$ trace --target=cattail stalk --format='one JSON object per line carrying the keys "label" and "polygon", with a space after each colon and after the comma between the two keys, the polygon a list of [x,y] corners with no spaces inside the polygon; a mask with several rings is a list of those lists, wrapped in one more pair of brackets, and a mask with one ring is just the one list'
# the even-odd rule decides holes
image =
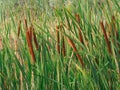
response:
{"label": "cattail stalk", "polygon": [[24,21],[26,32],[28,30],[27,19],[25,17]]}
{"label": "cattail stalk", "polygon": [[[82,44],[84,44],[82,35],[82,31],[79,25],[77,25],[77,27],[79,31],[78,34],[79,32],[79,39]],[[80,18],[79,14],[75,14],[75,17],[78,23],[80,23]]]}
{"label": "cattail stalk", "polygon": [[108,39],[108,37],[106,33],[105,28],[102,21],[101,20],[100,25],[104,35],[105,40],[107,45],[108,51],[111,55],[112,53],[110,42]]}
{"label": "cattail stalk", "polygon": [[21,23],[21,19],[18,24],[18,36],[19,38],[21,27],[20,29]]}
{"label": "cattail stalk", "polygon": [[76,47],[72,40],[69,38],[67,38],[69,44],[72,48],[76,54],[76,55],[82,66],[84,69],[84,64],[82,59],[78,52]]}
{"label": "cattail stalk", "polygon": [[31,34],[29,34],[31,31],[29,27],[29,29],[30,31],[26,31],[26,37],[29,49],[29,51],[32,57],[33,63],[37,62],[36,61],[35,56],[33,49],[32,43]]}
{"label": "cattail stalk", "polygon": [[33,32],[31,25],[28,30],[29,36],[31,37],[29,37],[31,42],[32,42]]}
{"label": "cattail stalk", "polygon": [[66,51],[65,44],[64,35],[63,37],[62,41],[63,39],[62,44],[62,52],[63,56],[66,56]]}

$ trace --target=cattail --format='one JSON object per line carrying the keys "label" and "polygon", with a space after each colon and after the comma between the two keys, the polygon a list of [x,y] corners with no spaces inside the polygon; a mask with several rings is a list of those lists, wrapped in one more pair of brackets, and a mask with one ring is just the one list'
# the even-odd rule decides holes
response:
{"label": "cattail", "polygon": [[31,43],[32,41],[33,33],[32,26],[30,26],[28,30],[28,31],[30,38]]}
{"label": "cattail", "polygon": [[[79,25],[77,25],[77,27],[79,31],[79,39],[82,44],[84,44],[82,35],[82,31]],[[79,14],[75,14],[76,19],[79,24],[80,22],[80,18]]]}
{"label": "cattail", "polygon": [[106,33],[105,28],[102,21],[101,20],[100,25],[104,35],[105,40],[107,45],[108,51],[111,55],[112,53],[111,46],[110,45],[110,41],[109,41]]}
{"label": "cattail", "polygon": [[32,32],[34,43],[37,51],[39,48],[39,47],[36,36],[34,30],[33,25],[31,25],[31,30],[34,32]]}
{"label": "cattail", "polygon": [[82,44],[84,44],[83,37],[82,36],[82,32],[80,28],[79,29],[79,39]]}
{"label": "cattail", "polygon": [[79,14],[75,14],[75,17],[78,23],[80,23],[80,18]]}
{"label": "cattail", "polygon": [[82,43],[84,46],[83,36],[82,35],[82,31],[80,27],[80,26],[77,25],[77,27],[79,31],[78,30],[79,35],[79,39],[80,43]]}
{"label": "cattail", "polygon": [[84,66],[84,64],[82,59],[80,55],[79,55],[76,47],[72,40],[69,38],[67,38],[69,44],[72,48],[76,54],[76,55],[82,66],[83,68]]}
{"label": "cattail", "polygon": [[62,47],[62,53],[64,57],[66,55],[66,51],[65,44],[64,36],[63,35]]}
{"label": "cattail", "polygon": [[28,27],[26,18],[24,20],[26,32],[28,29]]}
{"label": "cattail", "polygon": [[20,20],[18,24],[18,38],[20,33],[20,32],[21,20]]}
{"label": "cattail", "polygon": [[60,37],[59,30],[59,26],[57,26],[56,29],[57,43],[57,50],[60,55]]}
{"label": "cattail", "polygon": [[33,50],[32,41],[30,39],[31,35],[30,37],[29,31],[26,31],[26,37],[29,49],[29,51],[32,57],[33,62],[35,63],[36,62],[35,55]]}

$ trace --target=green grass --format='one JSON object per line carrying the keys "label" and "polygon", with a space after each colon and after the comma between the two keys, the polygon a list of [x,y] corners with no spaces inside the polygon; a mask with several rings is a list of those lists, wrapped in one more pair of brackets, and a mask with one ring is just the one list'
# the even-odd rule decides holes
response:
{"label": "green grass", "polygon": [[[38,0],[30,0],[30,4],[27,1],[23,3],[23,6],[20,5],[17,7],[14,6],[15,0],[11,0],[9,4],[7,3],[0,5],[0,38],[2,38],[2,49],[0,49],[0,89],[3,90],[27,90],[25,89],[32,90],[120,90],[120,69],[119,71],[120,65],[120,0],[103,0],[103,2],[98,3],[98,0],[91,1],[89,0],[84,1],[84,0],[72,0],[63,5],[64,0],[58,3],[56,0],[54,7],[51,7],[47,1],[47,0],[42,1]],[[24,21],[25,17],[29,28],[32,23],[37,41],[39,45],[39,49],[37,51],[33,37],[31,44],[33,45],[34,55],[35,53],[36,62],[33,62],[32,56],[30,52],[30,47],[28,46],[28,42],[26,38],[26,29]],[[18,38],[18,23],[20,19],[21,21],[20,30],[20,34]],[[105,33],[104,33],[102,28],[100,22],[103,22],[105,30]],[[75,16],[76,14],[80,16],[80,21],[77,20]],[[110,43],[107,44],[107,41],[104,34],[107,33],[107,37]],[[84,68],[81,64],[79,55],[84,64]],[[58,26],[59,27],[58,36],[56,29]],[[109,46],[110,44],[110,49],[112,53],[109,52]],[[65,51],[65,56],[63,53],[63,48]],[[83,42],[79,41],[82,37]],[[115,19],[112,19],[114,15]],[[56,47],[58,46],[59,50]]]}

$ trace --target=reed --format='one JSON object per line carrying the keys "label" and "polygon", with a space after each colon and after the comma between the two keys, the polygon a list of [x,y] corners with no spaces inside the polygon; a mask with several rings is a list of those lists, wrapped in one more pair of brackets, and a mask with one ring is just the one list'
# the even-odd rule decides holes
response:
{"label": "reed", "polygon": [[27,20],[28,19],[24,18],[24,23],[26,31],[28,30],[28,27]]}
{"label": "reed", "polygon": [[80,23],[80,18],[79,13],[78,15],[76,12],[75,17],[78,23]]}
{"label": "reed", "polygon": [[36,36],[33,26],[34,25],[30,26],[33,28],[31,28],[33,32],[33,38],[36,49],[37,50],[39,50],[39,46]]}
{"label": "reed", "polygon": [[112,53],[110,42],[106,33],[105,28],[103,24],[103,21],[101,21],[100,24],[102,31],[104,35],[105,40],[107,45],[108,51],[111,55]]}
{"label": "reed", "polygon": [[28,29],[28,31],[30,38],[29,36],[30,39],[31,44],[32,43],[33,33],[32,27],[31,25]]}
{"label": "reed", "polygon": [[34,64],[36,61],[35,54],[34,53],[32,43],[32,37],[31,39],[32,35],[31,37],[32,34],[29,33],[32,33],[30,27],[29,30],[26,31],[26,38],[28,45],[30,54],[31,54],[33,62]]}
{"label": "reed", "polygon": [[69,38],[67,38],[67,40],[69,44],[72,48],[76,54],[76,55],[82,66],[84,69],[84,63],[81,57],[78,52],[76,47],[72,40]]}
{"label": "reed", "polygon": [[77,27],[79,36],[79,40],[83,45],[84,43],[82,33],[82,31],[79,25],[78,25],[80,22],[80,18],[79,14],[75,14],[76,21],[78,22]]}
{"label": "reed", "polygon": [[21,20],[19,20],[18,27],[18,36],[19,38],[21,27],[20,29],[21,25]]}
{"label": "reed", "polygon": [[[98,0],[52,0],[52,3],[47,1],[51,1],[49,0],[37,0],[37,2],[34,0],[20,0],[17,8],[12,9],[14,3],[19,0],[6,0],[0,0],[5,3],[0,4],[0,45],[2,42],[2,46],[0,48],[0,90],[18,90],[16,89],[25,90],[45,90],[85,90],[119,90],[120,86],[120,77],[119,67],[120,57],[120,46],[119,39],[120,41],[119,33],[120,23],[119,10],[119,0],[100,0],[100,5],[98,4]],[[99,19],[102,17],[108,24],[104,24],[103,19],[100,23]],[[8,5],[7,1],[10,1],[11,6]]]}
{"label": "reed", "polygon": [[79,40],[83,45],[84,43],[82,33],[82,29],[81,31],[80,27],[78,27],[79,33]]}
{"label": "reed", "polygon": [[62,52],[63,56],[66,56],[66,50],[65,43],[64,36],[62,36]]}

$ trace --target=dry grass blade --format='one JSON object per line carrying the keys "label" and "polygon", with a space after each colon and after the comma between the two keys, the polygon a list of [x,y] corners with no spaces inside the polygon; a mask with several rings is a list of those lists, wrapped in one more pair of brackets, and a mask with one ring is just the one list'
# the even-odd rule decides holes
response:
{"label": "dry grass blade", "polygon": [[29,51],[32,57],[33,63],[35,63],[36,62],[35,55],[33,50],[32,41],[30,40],[31,36],[30,35],[32,34],[28,34],[31,32],[27,31],[26,32],[26,37],[29,49]]}
{"label": "dry grass blade", "polygon": [[106,33],[105,28],[102,21],[101,20],[100,25],[104,35],[105,40],[107,45],[108,51],[111,55],[112,53],[110,42],[108,39],[108,37]]}
{"label": "dry grass blade", "polygon": [[80,55],[79,55],[76,47],[72,40],[69,38],[67,38],[69,44],[72,48],[76,54],[76,55],[82,66],[84,69],[84,64],[82,59]]}
{"label": "dry grass blade", "polygon": [[20,29],[21,23],[21,19],[18,24],[18,36],[19,38],[21,27]]}

